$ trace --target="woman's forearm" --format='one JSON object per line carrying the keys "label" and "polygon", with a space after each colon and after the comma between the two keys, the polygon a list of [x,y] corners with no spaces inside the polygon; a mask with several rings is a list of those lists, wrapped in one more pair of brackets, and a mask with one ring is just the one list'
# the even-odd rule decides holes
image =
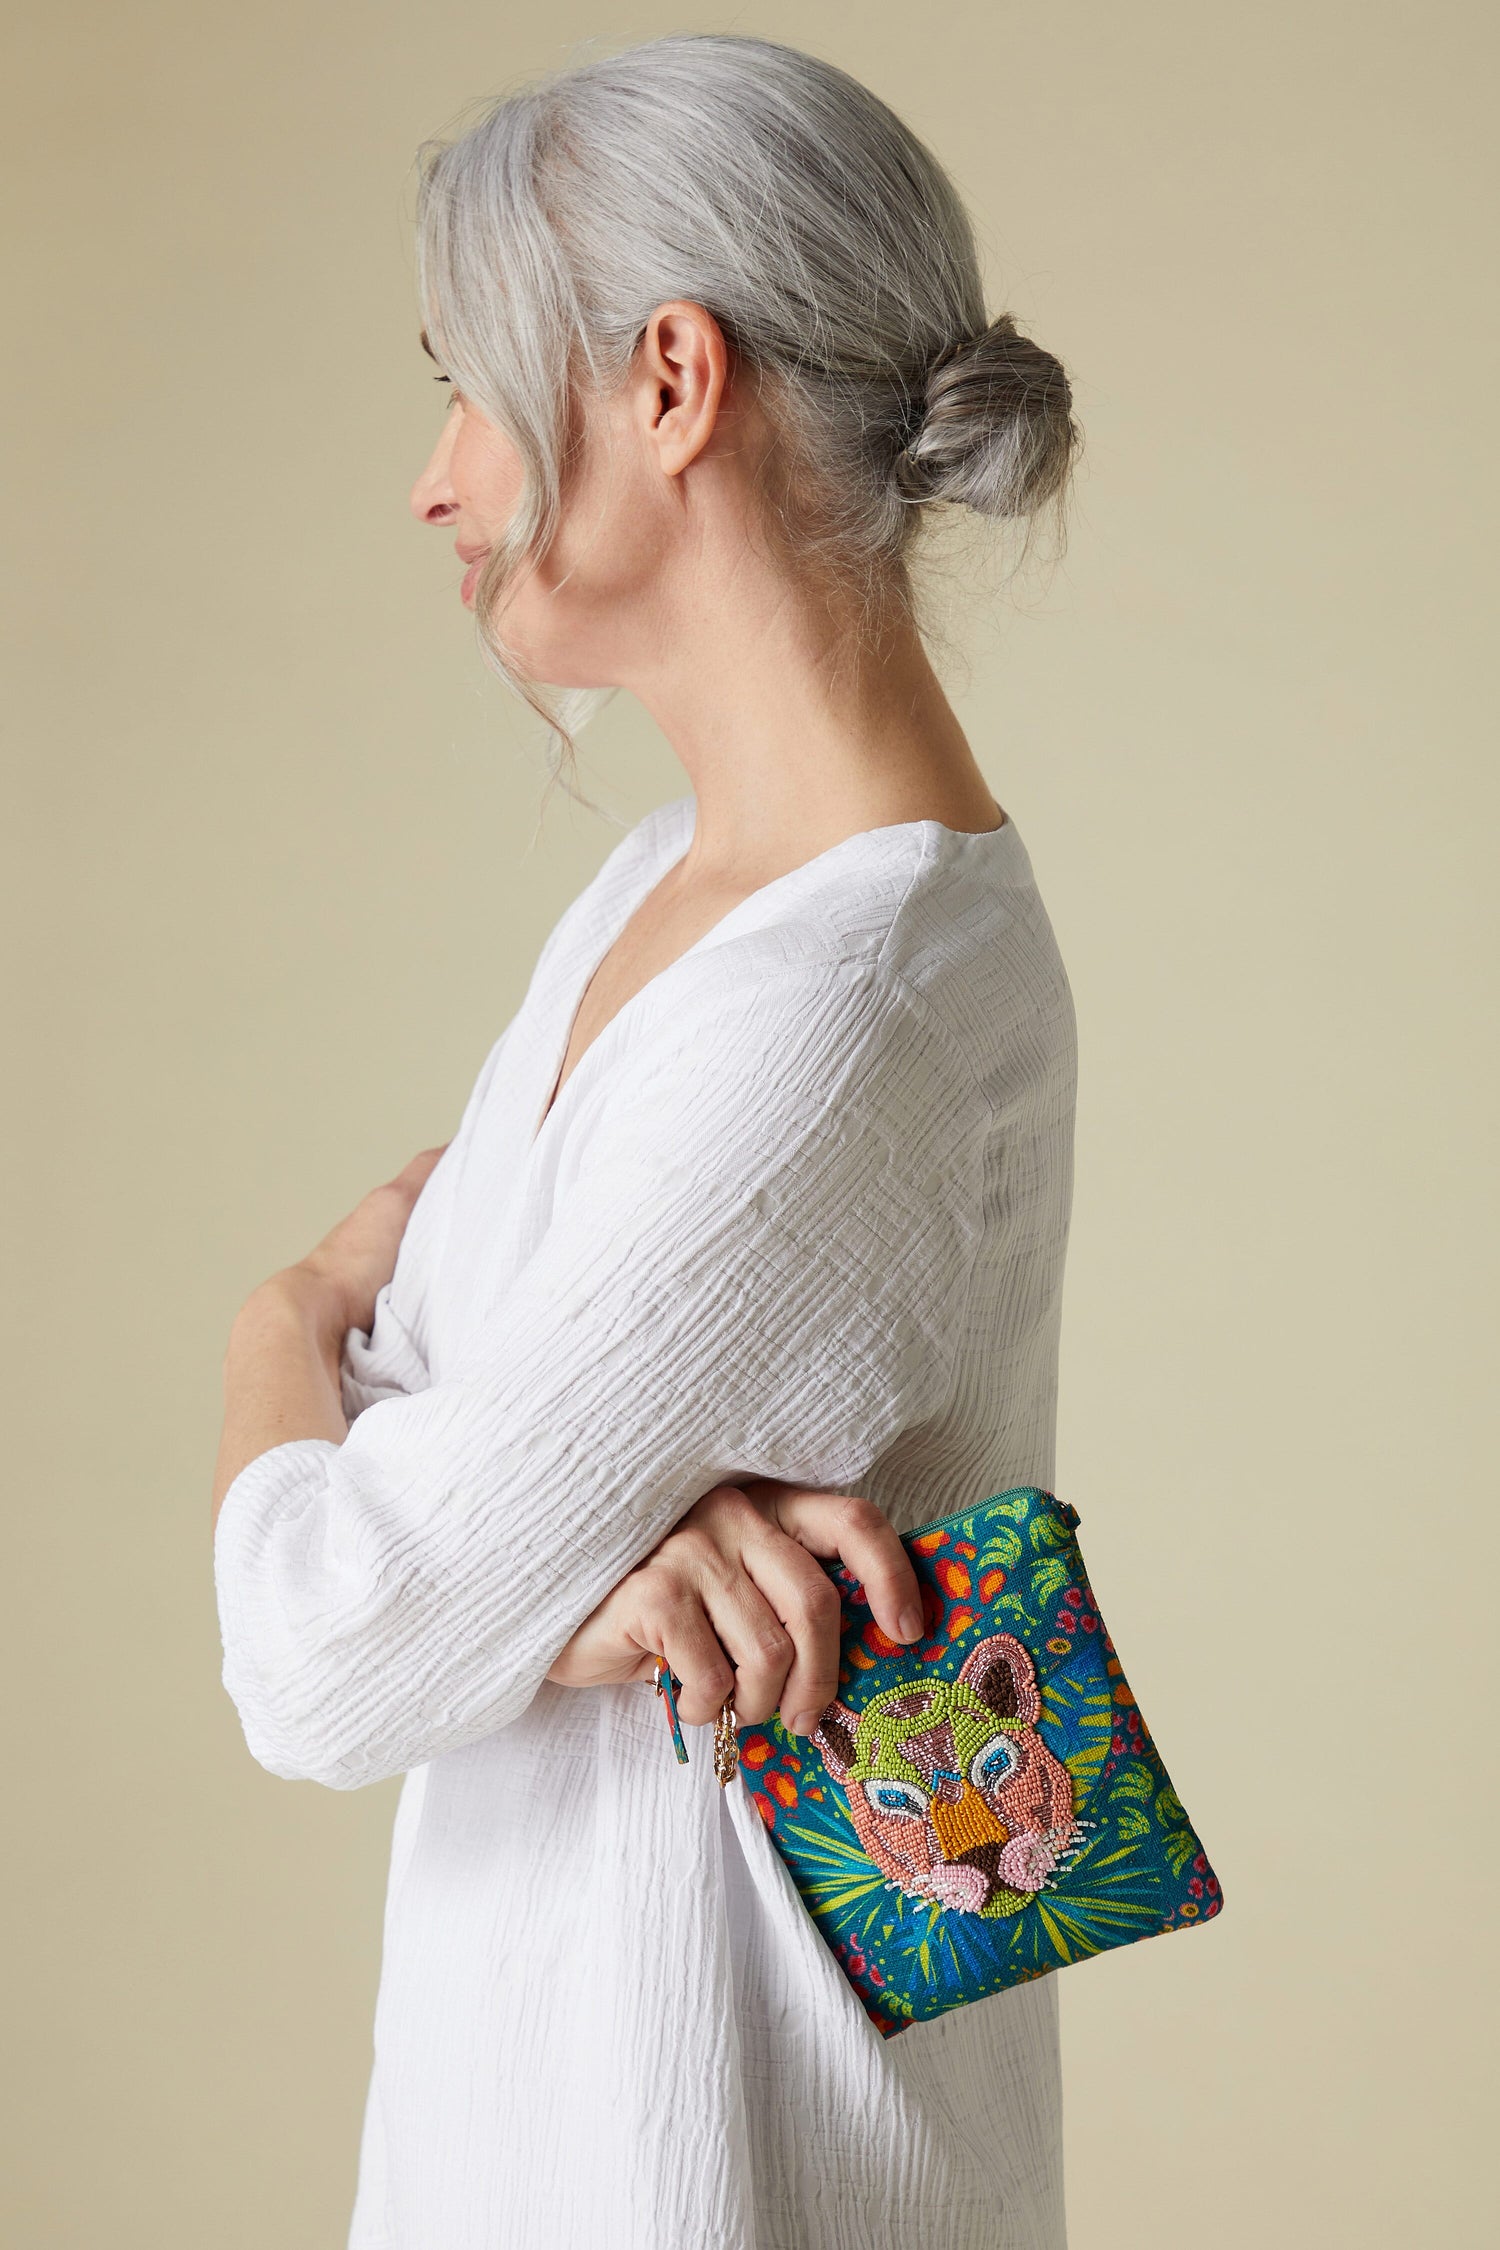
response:
{"label": "woman's forearm", "polygon": [[292,1439],[319,1438],[341,1444],[348,1434],[340,1381],[340,1360],[346,1325],[344,1302],[313,1272],[295,1265],[276,1274],[254,1291],[234,1321],[223,1362],[224,1422],[213,1486],[212,1519],[215,1526],[224,1497],[239,1472],[262,1453]]}

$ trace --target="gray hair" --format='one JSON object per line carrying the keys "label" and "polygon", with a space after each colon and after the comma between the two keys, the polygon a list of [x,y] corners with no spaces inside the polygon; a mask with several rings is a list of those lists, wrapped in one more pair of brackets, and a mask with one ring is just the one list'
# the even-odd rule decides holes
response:
{"label": "gray hair", "polygon": [[474,606],[484,658],[554,726],[569,752],[572,737],[507,651],[494,620],[503,591],[544,554],[558,527],[580,389],[609,393],[625,378],[654,308],[671,299],[701,303],[718,320],[735,363],[752,374],[776,435],[766,521],[793,563],[855,597],[862,619],[892,597],[911,605],[908,554],[930,504],[954,503],[993,518],[1028,518],[1062,497],[1080,438],[1064,368],[1004,315],[988,320],[973,233],[955,189],[934,156],[878,97],[836,66],[780,43],[734,35],[682,33],[580,63],[493,101],[454,139],[421,144],[417,221],[418,289],[431,350],[461,391],[516,444],[524,470],[522,498],[478,579]]}

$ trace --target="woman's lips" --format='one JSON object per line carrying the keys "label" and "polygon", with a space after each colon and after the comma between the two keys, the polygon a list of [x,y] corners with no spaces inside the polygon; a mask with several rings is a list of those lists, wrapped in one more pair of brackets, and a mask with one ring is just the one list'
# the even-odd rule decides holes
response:
{"label": "woman's lips", "polygon": [[467,606],[470,602],[480,574],[482,570],[485,558],[481,557],[470,563],[461,583],[461,599]]}

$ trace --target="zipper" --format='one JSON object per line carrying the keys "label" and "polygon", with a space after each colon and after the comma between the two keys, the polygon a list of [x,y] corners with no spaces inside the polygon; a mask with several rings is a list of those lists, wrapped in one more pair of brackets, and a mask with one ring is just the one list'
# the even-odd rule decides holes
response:
{"label": "zipper", "polygon": [[1060,1502],[1055,1494],[1035,1485],[1021,1485],[990,1496],[984,1502],[956,1510],[945,1516],[917,1526],[899,1536],[904,1540],[913,1539],[935,1531],[942,1530],[973,1517],[995,1501],[1024,1496],[1046,1500],[1061,1514],[1065,1504]]}

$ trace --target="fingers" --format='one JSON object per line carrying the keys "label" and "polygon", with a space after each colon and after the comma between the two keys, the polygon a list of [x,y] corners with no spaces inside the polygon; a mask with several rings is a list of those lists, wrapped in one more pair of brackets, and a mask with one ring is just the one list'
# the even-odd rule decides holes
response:
{"label": "fingers", "polygon": [[401,1242],[422,1186],[445,1151],[440,1147],[421,1151],[398,1174],[369,1191],[353,1209],[331,1229],[299,1264],[326,1284],[337,1303],[341,1327],[370,1330],[379,1289],[393,1276]]}
{"label": "fingers", "polygon": [[[799,1618],[802,1608],[793,1591],[797,1574],[794,1543],[773,1527],[735,1491],[715,1495],[716,1509],[698,1508],[663,1545],[641,1576],[640,1636],[661,1651],[683,1684],[676,1701],[684,1723],[706,1723],[717,1717],[727,1695],[732,1693],[737,1724],[763,1723],[783,1701],[783,1688],[799,1657],[807,1658],[757,1580],[776,1585],[779,1599]],[[789,1563],[778,1573],[764,1555],[771,1548],[785,1549]],[[820,1670],[816,1664],[804,1695],[812,1695],[828,1668],[826,1648]],[[830,1633],[833,1676],[837,1668],[837,1622]],[[833,1696],[831,1685],[817,1711]]]}
{"label": "fingers", "polygon": [[779,1706],[786,1712],[785,1685],[800,1654],[792,1635],[754,1579],[743,1568],[707,1590],[706,1601],[716,1636],[734,1665],[734,1710],[738,1724],[757,1724],[766,1721]]}
{"label": "fingers", "polygon": [[[727,1692],[733,1692],[736,1721],[744,1725],[764,1722],[776,1708],[798,1652],[792,1636],[748,1570],[746,1553],[726,1557],[708,1538],[687,1533],[678,1560],[692,1567],[707,1630],[729,1668],[721,1686],[715,1672],[711,1700],[700,1712],[695,1698],[690,1712],[679,1695],[679,1709],[685,1718],[715,1718]],[[768,1541],[763,1518],[754,1524],[762,1545]]]}
{"label": "fingers", "polygon": [[736,1687],[735,1672],[697,1594],[684,1591],[645,1628],[652,1647],[657,1647],[681,1684],[676,1696],[678,1715],[685,1724],[707,1724],[716,1718],[726,1698]]}
{"label": "fingers", "polygon": [[778,1710],[790,1732],[810,1734],[837,1692],[842,1610],[836,1588],[806,1548],[771,1521],[735,1487],[708,1495],[673,1539],[673,1564],[690,1572],[719,1645],[734,1667],[734,1709],[739,1724],[760,1724]]}
{"label": "fingers", "polygon": [[877,1624],[890,1639],[907,1644],[919,1639],[924,1628],[920,1590],[911,1561],[897,1533],[874,1502],[860,1497],[778,1486],[770,1501],[772,1517],[786,1533],[816,1557],[838,1557],[862,1585]]}
{"label": "fingers", "polygon": [[703,1497],[645,1566],[633,1589],[631,1633],[638,1644],[659,1651],[682,1684],[676,1700],[683,1723],[708,1724],[732,1692],[737,1724],[762,1724],[776,1709],[790,1732],[810,1735],[837,1694],[842,1607],[836,1586],[813,1558],[839,1558],[862,1585],[877,1623],[893,1642],[915,1642],[924,1628],[920,1590],[909,1556],[880,1509],[866,1499],[795,1487],[770,1480],[750,1480],[745,1487],[720,1487]]}
{"label": "fingers", "polygon": [[746,1549],[746,1564],[775,1616],[780,1619],[790,1638],[794,1656],[779,1692],[779,1711],[783,1722],[793,1734],[811,1734],[838,1691],[842,1605],[835,1585],[805,1547],[790,1537],[778,1534]]}
{"label": "fingers", "polygon": [[402,1189],[410,1202],[414,1203],[428,1177],[449,1145],[445,1143],[422,1151],[408,1161],[387,1185]]}

